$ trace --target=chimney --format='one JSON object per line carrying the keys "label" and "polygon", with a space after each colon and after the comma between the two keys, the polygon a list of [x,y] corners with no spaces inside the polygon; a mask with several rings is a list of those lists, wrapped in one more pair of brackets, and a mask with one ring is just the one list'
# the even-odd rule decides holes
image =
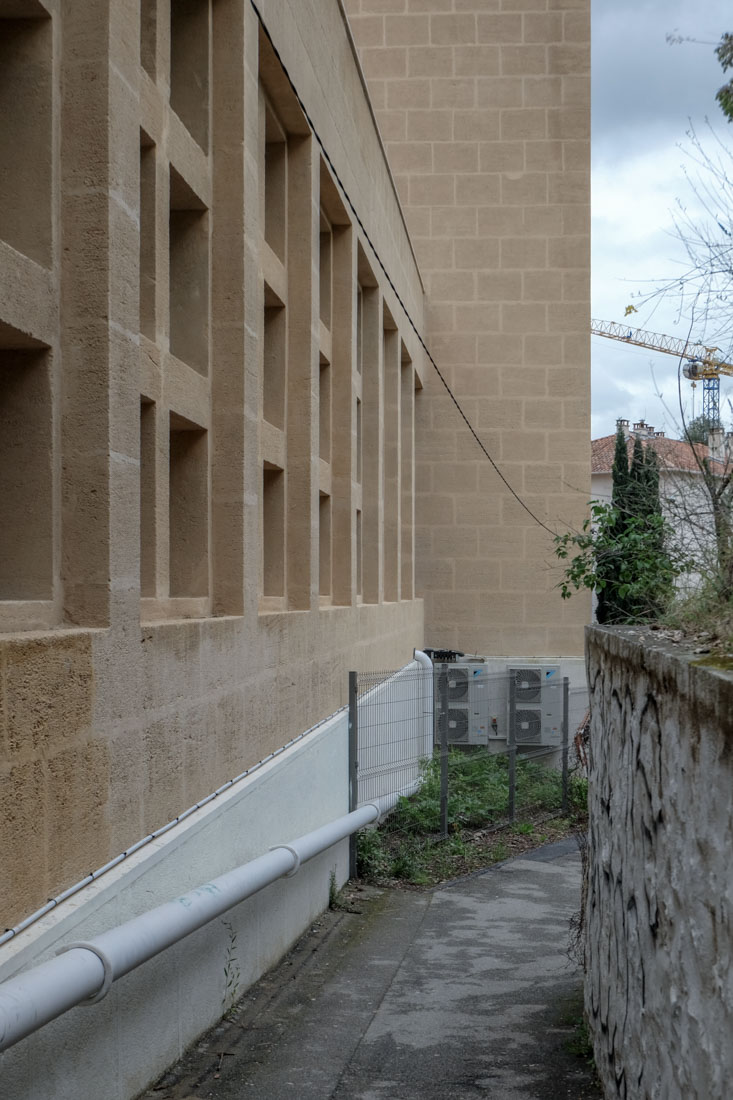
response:
{"label": "chimney", "polygon": [[730,469],[731,458],[733,457],[733,432],[725,432],[721,450],[722,448],[721,460],[725,465],[727,469]]}
{"label": "chimney", "polygon": [[724,433],[722,429],[717,429],[713,429],[708,432],[707,443],[709,449],[710,457],[717,461],[725,461]]}
{"label": "chimney", "polygon": [[624,437],[627,441],[629,437],[629,419],[618,418],[616,422],[617,432],[620,428],[623,431]]}
{"label": "chimney", "polygon": [[655,431],[654,434],[654,438],[664,438],[665,436],[665,432],[663,431]]}

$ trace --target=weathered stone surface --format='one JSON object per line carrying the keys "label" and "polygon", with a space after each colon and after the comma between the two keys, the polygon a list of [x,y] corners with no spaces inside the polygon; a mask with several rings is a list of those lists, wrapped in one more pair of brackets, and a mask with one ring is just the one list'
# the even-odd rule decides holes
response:
{"label": "weathered stone surface", "polygon": [[590,852],[587,909],[587,956],[586,1003],[595,1037],[596,1062],[608,1096],[634,1100],[721,1100],[729,1095],[733,1064],[733,978],[731,971],[733,908],[733,674],[696,664],[693,655],[662,644],[637,630],[592,628],[586,642],[592,709],[590,763]]}

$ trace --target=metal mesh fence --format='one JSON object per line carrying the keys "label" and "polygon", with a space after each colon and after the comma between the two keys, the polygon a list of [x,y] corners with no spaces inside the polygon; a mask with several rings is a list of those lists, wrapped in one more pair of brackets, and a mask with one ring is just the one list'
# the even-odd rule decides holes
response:
{"label": "metal mesh fence", "polygon": [[433,741],[433,685],[431,672],[414,662],[396,673],[392,672],[359,673],[355,680],[356,723],[358,732],[356,774],[358,792],[356,803],[378,802],[383,809],[391,808],[399,796],[410,796],[418,787],[421,761],[431,756]]}
{"label": "metal mesh fence", "polygon": [[462,828],[479,829],[537,814],[567,812],[573,797],[571,778],[584,769],[583,739],[578,734],[587,720],[587,690],[571,687],[556,666],[527,664],[496,673],[489,672],[486,662],[435,664],[430,670],[414,662],[397,672],[352,673],[350,697],[352,806],[375,801],[383,812],[392,811],[389,828],[443,837]]}

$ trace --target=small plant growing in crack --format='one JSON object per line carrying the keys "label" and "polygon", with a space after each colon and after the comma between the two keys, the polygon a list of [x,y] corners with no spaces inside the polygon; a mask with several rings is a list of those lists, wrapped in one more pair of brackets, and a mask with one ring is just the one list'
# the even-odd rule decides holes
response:
{"label": "small plant growing in crack", "polygon": [[224,972],[225,983],[222,1001],[222,1015],[227,1016],[231,1013],[234,1006],[239,997],[241,978],[241,973],[238,960],[237,934],[231,922],[222,920],[222,924],[227,933],[228,941],[225,957]]}
{"label": "small plant growing in crack", "polygon": [[336,909],[339,899],[339,891],[336,884],[336,874],[335,869],[330,871],[329,878],[329,909]]}
{"label": "small plant growing in crack", "polygon": [[329,875],[329,909],[336,910],[351,911],[349,903],[345,896],[344,889],[338,889],[336,881],[336,872],[334,868]]}
{"label": "small plant growing in crack", "polygon": [[353,897],[348,895],[345,886],[338,890],[336,882],[336,872],[334,868],[329,875],[329,909],[335,911],[341,911],[351,913],[359,913],[362,911],[354,905]]}

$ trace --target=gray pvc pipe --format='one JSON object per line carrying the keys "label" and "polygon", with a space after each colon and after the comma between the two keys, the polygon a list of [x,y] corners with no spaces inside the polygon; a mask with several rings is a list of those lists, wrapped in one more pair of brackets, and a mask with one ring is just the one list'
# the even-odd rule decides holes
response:
{"label": "gray pvc pipe", "polygon": [[106,995],[111,983],[284,875],[294,874],[300,865],[380,817],[379,806],[369,804],[285,845],[277,846],[262,856],[98,936],[89,941],[64,947],[56,957],[0,985],[0,1050],[4,1050],[80,1003],[93,1003]]}
{"label": "gray pvc pipe", "polygon": [[423,753],[425,757],[430,757],[433,751],[434,733],[433,723],[434,699],[433,664],[430,658],[422,651],[415,649],[414,654],[414,659],[425,671],[423,691],[424,741]]}

